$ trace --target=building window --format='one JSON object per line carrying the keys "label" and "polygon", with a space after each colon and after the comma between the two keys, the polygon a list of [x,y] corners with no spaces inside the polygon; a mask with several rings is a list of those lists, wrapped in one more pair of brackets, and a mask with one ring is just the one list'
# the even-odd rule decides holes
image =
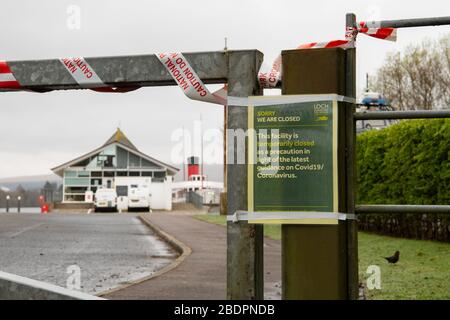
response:
{"label": "building window", "polygon": [[129,174],[130,177],[133,177],[140,176],[140,172],[138,171],[130,171]]}
{"label": "building window", "polygon": [[164,171],[156,171],[156,173],[155,171],[152,179],[152,182],[164,182],[166,176],[166,172]]}
{"label": "building window", "polygon": [[102,185],[102,179],[91,179],[91,185],[96,186],[98,186]]}
{"label": "building window", "polygon": [[154,177],[159,178],[164,178],[166,176],[166,172],[164,171],[158,171],[154,172]]}
{"label": "building window", "polygon": [[125,150],[119,147],[117,147],[117,168],[121,168],[126,169],[128,166],[128,151]]}
{"label": "building window", "polygon": [[141,158],[138,156],[132,153],[129,153],[129,167],[141,167]]}
{"label": "building window", "polygon": [[116,176],[124,177],[128,176],[128,172],[126,171],[117,171],[116,174]]}
{"label": "building window", "polygon": [[91,173],[91,177],[102,177],[102,172],[100,171],[92,171]]}
{"label": "building window", "polygon": [[68,194],[82,194],[84,195],[88,188],[86,187],[70,187],[66,186],[65,189],[65,193]]}
{"label": "building window", "polygon": [[116,186],[116,190],[117,196],[128,196],[128,186]]}
{"label": "building window", "polygon": [[108,155],[106,160],[103,164],[104,167],[109,168],[114,167],[114,165],[113,160],[115,156],[113,155]]}
{"label": "building window", "polygon": [[113,171],[104,171],[104,177],[113,177],[115,176],[115,172]]}
{"label": "building window", "polygon": [[151,177],[153,176],[151,171],[142,171],[141,175],[147,177]]}
{"label": "building window", "polygon": [[89,171],[78,171],[78,177],[89,177]]}
{"label": "building window", "polygon": [[85,198],[85,196],[83,195],[70,194],[66,194],[64,200],[68,202],[84,202]]}
{"label": "building window", "polygon": [[88,178],[65,178],[64,180],[64,184],[67,186],[89,186],[90,179]]}
{"label": "building window", "polygon": [[77,171],[67,170],[65,170],[64,173],[64,177],[77,177]]}

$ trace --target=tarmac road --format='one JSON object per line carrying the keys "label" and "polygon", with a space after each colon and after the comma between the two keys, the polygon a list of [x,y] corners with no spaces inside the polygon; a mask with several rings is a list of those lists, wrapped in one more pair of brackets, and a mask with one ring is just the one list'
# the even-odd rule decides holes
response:
{"label": "tarmac road", "polygon": [[81,291],[94,294],[110,289],[118,285],[147,276],[170,263],[176,255],[167,244],[157,237],[132,214],[53,214],[1,213],[0,218],[0,270],[65,287],[69,276],[66,269],[73,264],[79,266],[81,271]]}

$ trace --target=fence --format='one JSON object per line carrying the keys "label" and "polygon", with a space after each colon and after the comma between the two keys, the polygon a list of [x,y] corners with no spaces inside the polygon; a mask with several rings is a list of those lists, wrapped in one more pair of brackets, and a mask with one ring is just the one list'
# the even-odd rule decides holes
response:
{"label": "fence", "polygon": [[[348,183],[346,189],[349,213],[372,213],[376,214],[389,212],[392,213],[406,213],[410,212],[425,213],[450,213],[450,206],[429,206],[411,205],[407,206],[401,205],[355,205],[355,169],[356,161],[355,157],[356,137],[356,121],[361,120],[417,119],[436,118],[446,118],[450,117],[450,110],[434,111],[382,111],[369,113],[365,112],[355,112],[355,105],[345,116],[346,132],[345,136],[347,157],[346,162],[354,169],[348,171],[346,179]],[[357,250],[358,246],[357,233],[357,223],[350,222],[347,226],[347,246],[348,250],[347,257],[348,273],[349,299],[358,299],[358,261]],[[439,17],[437,18],[394,20],[377,21],[377,25],[386,28],[400,28],[443,25],[450,25],[450,17]],[[355,79],[356,57],[356,53],[351,53],[346,64],[346,94],[351,97],[355,97],[355,89],[356,83]],[[357,28],[356,16],[353,14],[346,14],[346,28]]]}

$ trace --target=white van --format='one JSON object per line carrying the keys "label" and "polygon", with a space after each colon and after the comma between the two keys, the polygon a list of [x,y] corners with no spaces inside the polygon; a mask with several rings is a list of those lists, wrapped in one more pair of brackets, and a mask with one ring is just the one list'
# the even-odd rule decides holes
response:
{"label": "white van", "polygon": [[101,188],[103,189],[98,189],[95,194],[95,199],[94,203],[95,209],[96,212],[102,210],[110,210],[117,211],[117,194],[115,189],[105,188]]}
{"label": "white van", "polygon": [[144,209],[148,211],[150,211],[151,205],[151,195],[149,189],[147,188],[132,187],[129,189],[128,198],[128,211],[132,211],[134,209]]}

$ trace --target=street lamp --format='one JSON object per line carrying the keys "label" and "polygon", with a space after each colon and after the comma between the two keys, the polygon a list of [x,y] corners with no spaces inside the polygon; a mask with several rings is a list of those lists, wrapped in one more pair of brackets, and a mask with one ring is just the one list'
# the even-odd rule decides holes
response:
{"label": "street lamp", "polygon": [[21,205],[20,206],[21,202],[20,204],[21,198],[21,196],[19,196],[17,197],[18,203],[18,213],[20,213]]}
{"label": "street lamp", "polygon": [[10,212],[9,211],[9,205],[10,195],[7,195],[6,198],[6,213]]}

